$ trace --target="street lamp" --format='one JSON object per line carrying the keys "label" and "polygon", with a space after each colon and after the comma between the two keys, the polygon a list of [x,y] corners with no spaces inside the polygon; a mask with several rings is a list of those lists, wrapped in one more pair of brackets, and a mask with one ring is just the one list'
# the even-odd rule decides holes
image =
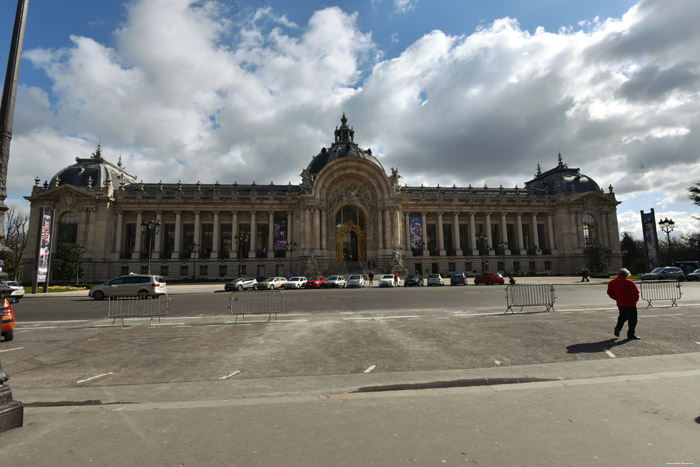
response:
{"label": "street lamp", "polygon": [[192,276],[193,282],[196,278],[196,264],[201,245],[198,243],[193,243],[191,246],[191,251],[193,259],[193,274]]}
{"label": "street lamp", "polygon": [[290,253],[290,275],[293,275],[293,253],[297,246],[297,242],[286,242],[287,248]]}
{"label": "street lamp", "polygon": [[249,233],[240,233],[235,235],[235,239],[237,243],[238,256],[239,260],[239,265],[238,276],[241,277],[242,259],[242,249],[243,243],[248,241],[249,237]]}
{"label": "street lamp", "polygon": [[674,231],[675,222],[671,219],[666,218],[659,221],[659,225],[662,231],[666,233],[669,251],[668,255],[669,259],[669,265],[672,265],[672,259],[673,261],[672,252],[672,245],[670,239],[670,232]]}
{"label": "street lamp", "polygon": [[147,269],[149,276],[151,273],[151,261],[152,255],[153,239],[156,234],[160,232],[161,222],[151,219],[146,223],[141,223],[141,230],[146,236],[148,244],[148,264]]}

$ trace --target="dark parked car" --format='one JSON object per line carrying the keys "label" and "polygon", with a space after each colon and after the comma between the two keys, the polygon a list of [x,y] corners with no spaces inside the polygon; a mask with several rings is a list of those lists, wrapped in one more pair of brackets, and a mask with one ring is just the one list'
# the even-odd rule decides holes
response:
{"label": "dark parked car", "polygon": [[452,273],[450,278],[451,286],[463,285],[467,285],[467,278],[464,272],[455,272],[453,273]]}
{"label": "dark parked car", "polygon": [[686,276],[686,280],[691,281],[696,281],[700,280],[700,269],[697,269],[690,273]]}
{"label": "dark parked car", "polygon": [[419,274],[409,274],[406,278],[404,282],[404,286],[406,287],[417,286],[421,287],[424,285],[423,281],[423,277]]}
{"label": "dark parked car", "polygon": [[641,280],[676,280],[681,281],[685,280],[685,276],[683,272],[680,268],[676,267],[658,267],[650,272],[642,275]]}
{"label": "dark parked car", "polygon": [[476,285],[483,284],[491,285],[494,284],[504,284],[505,280],[501,274],[496,272],[485,272],[480,274],[475,278],[474,282]]}

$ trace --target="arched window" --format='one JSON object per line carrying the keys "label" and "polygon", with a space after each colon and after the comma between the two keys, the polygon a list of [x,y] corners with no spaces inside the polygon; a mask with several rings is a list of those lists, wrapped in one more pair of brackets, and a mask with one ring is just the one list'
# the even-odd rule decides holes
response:
{"label": "arched window", "polygon": [[346,223],[350,223],[356,225],[360,227],[363,231],[365,227],[365,219],[364,215],[357,207],[351,206],[346,206],[339,210],[336,216],[336,226],[340,226]]}
{"label": "arched window", "polygon": [[582,217],[583,228],[584,246],[586,247],[590,246],[591,243],[596,240],[596,227],[595,220],[592,215],[587,214]]}
{"label": "arched window", "polygon": [[67,243],[72,244],[77,243],[78,219],[74,212],[65,212],[59,219],[58,223],[57,244],[59,245]]}

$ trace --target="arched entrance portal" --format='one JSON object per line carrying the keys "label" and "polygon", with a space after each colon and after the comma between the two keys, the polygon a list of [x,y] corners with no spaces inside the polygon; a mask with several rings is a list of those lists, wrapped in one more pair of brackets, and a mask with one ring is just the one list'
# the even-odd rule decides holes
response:
{"label": "arched entrance portal", "polygon": [[357,261],[364,262],[366,258],[366,227],[365,216],[357,207],[351,206],[344,206],[336,213],[336,258],[338,262],[347,261]]}

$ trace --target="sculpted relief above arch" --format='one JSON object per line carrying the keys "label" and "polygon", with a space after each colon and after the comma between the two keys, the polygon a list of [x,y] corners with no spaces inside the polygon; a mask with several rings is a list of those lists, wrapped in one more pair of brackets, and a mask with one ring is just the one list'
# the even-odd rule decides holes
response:
{"label": "sculpted relief above arch", "polygon": [[372,204],[372,197],[367,192],[366,187],[356,185],[355,183],[343,186],[333,192],[328,199],[328,205],[332,212],[339,206],[343,204],[360,204],[367,208],[369,208]]}

